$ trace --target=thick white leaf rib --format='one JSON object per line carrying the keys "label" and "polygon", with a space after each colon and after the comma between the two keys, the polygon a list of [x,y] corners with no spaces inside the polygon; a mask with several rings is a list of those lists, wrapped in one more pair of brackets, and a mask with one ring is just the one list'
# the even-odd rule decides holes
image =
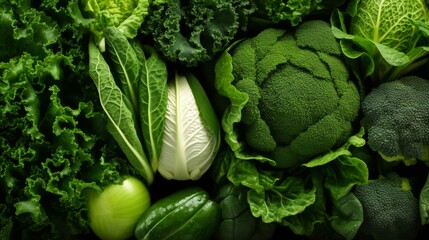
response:
{"label": "thick white leaf rib", "polygon": [[185,180],[190,179],[195,180],[200,178],[203,173],[207,171],[214,157],[214,153],[216,137],[207,130],[200,116],[200,113],[188,82],[184,76],[178,76],[175,81],[169,83],[168,90],[167,112],[165,121],[164,140],[161,152],[158,171],[167,179]]}

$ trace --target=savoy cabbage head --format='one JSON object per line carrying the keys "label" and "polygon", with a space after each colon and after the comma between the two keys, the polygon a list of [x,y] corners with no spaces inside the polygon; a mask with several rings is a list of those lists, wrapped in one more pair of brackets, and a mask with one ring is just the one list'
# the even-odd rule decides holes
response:
{"label": "savoy cabbage head", "polygon": [[335,36],[341,40],[342,51],[348,58],[356,60],[356,64],[352,64],[356,75],[361,79],[370,78],[375,85],[385,82],[394,80],[419,67],[426,61],[424,57],[429,52],[429,45],[427,39],[429,12],[426,0],[411,0],[401,1],[401,5],[395,0],[351,0],[348,5],[346,12],[334,11],[331,17],[332,29]]}

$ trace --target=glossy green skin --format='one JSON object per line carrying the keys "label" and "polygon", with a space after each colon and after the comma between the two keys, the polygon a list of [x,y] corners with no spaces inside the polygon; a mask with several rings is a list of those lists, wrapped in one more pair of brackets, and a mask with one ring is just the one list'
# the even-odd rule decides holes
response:
{"label": "glossy green skin", "polygon": [[211,237],[219,225],[221,212],[218,204],[210,199],[206,191],[200,188],[194,187],[181,190],[156,202],[144,213],[136,225],[135,236],[138,240],[159,240],[163,239],[198,240],[205,240]]}

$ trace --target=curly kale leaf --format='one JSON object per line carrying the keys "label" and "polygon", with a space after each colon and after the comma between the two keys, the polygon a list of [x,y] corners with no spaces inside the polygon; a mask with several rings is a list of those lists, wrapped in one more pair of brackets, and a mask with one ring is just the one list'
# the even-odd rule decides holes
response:
{"label": "curly kale leaf", "polygon": [[89,233],[85,194],[86,188],[101,189],[104,185],[121,181],[122,173],[127,174],[132,169],[123,160],[123,156],[112,140],[107,137],[104,114],[100,110],[96,89],[89,80],[86,48],[81,44],[85,39],[85,23],[78,6],[78,1],[48,0],[40,2],[32,1],[0,1],[0,177],[0,239],[81,239],[81,235]]}
{"label": "curly kale leaf", "polygon": [[245,29],[247,25],[247,16],[254,12],[255,8],[251,1],[225,0],[193,0],[189,1],[177,0],[168,0],[164,3],[154,4],[150,7],[149,13],[149,17],[142,27],[145,34],[153,36],[156,45],[168,60],[181,62],[188,66],[194,66],[200,62],[208,61],[217,53],[225,49],[234,38],[239,31]]}
{"label": "curly kale leaf", "polygon": [[341,5],[346,1],[342,0],[273,0],[269,1],[263,0],[255,0],[258,7],[258,13],[263,16],[264,16],[269,20],[276,23],[283,21],[289,21],[292,26],[297,26],[301,21],[302,23],[304,17],[318,11],[329,9],[333,9]]}

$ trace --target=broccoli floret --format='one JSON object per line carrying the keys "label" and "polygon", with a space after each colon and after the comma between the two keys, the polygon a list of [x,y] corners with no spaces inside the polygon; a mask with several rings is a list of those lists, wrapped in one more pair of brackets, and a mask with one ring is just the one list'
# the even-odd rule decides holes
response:
{"label": "broccoli floret", "polygon": [[409,185],[396,174],[389,174],[386,178],[382,178],[371,181],[367,184],[356,186],[354,193],[361,203],[363,208],[364,218],[356,239],[377,239],[402,240],[415,239],[421,226],[420,222],[419,203],[410,190]]}
{"label": "broccoli floret", "polygon": [[[240,91],[248,94],[248,99],[241,112],[241,123],[244,134],[244,140],[249,147],[276,161],[278,167],[286,168],[309,160],[335,147],[341,146],[353,132],[353,123],[358,114],[360,105],[360,99],[358,91],[355,85],[349,78],[349,74],[342,60],[340,48],[331,31],[328,23],[318,20],[304,22],[293,32],[277,29],[266,29],[253,38],[245,40],[232,50],[234,85]],[[317,32],[317,40],[313,37]]]}
{"label": "broccoli floret", "polygon": [[392,82],[384,83],[371,91],[365,98],[362,104],[362,109],[364,117],[363,122],[368,133],[368,143],[369,147],[380,154],[382,158],[388,161],[402,161],[407,165],[412,165],[418,160],[429,161],[429,81],[416,76],[407,76]]}

